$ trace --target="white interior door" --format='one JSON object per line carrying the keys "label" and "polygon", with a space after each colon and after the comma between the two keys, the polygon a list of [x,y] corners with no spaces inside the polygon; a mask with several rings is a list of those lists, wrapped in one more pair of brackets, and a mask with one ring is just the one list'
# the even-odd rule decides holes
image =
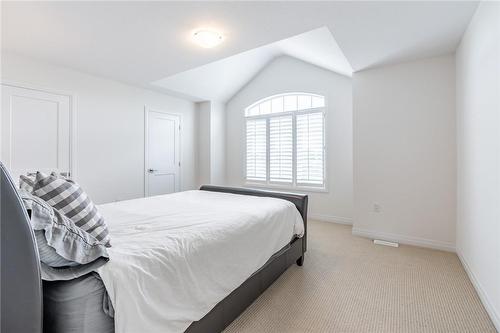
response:
{"label": "white interior door", "polygon": [[176,192],[180,190],[180,120],[179,116],[174,115],[150,109],[146,109],[146,150],[145,191],[146,196],[165,194]]}
{"label": "white interior door", "polygon": [[53,171],[70,174],[72,165],[71,160],[72,134],[70,96],[55,94],[43,91],[2,84],[2,94],[0,122],[1,136],[1,159],[11,173],[15,181],[18,181],[19,175],[36,172],[38,170],[47,173]]}

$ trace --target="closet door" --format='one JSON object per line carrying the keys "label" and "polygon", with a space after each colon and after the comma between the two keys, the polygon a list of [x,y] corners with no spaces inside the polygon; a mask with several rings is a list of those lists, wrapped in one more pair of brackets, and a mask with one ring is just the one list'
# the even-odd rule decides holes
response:
{"label": "closet door", "polygon": [[151,196],[172,193],[180,190],[180,117],[176,115],[170,114],[165,112],[146,108],[146,131],[145,164],[146,168],[145,177],[145,196]]}
{"label": "closet door", "polygon": [[54,171],[71,176],[72,167],[71,158],[72,136],[71,115],[71,97],[66,95],[60,95],[44,91],[2,84],[2,94],[0,122],[1,136],[1,159],[9,170],[14,180],[18,181],[19,175],[36,172],[38,170],[46,173]]}

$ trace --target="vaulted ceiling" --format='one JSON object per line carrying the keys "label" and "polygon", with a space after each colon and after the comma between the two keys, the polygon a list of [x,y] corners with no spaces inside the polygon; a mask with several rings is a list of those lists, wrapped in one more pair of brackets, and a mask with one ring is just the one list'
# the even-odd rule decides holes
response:
{"label": "vaulted ceiling", "polygon": [[228,57],[157,81],[152,83],[158,86],[185,95],[196,101],[207,100],[227,101],[243,86],[255,76],[258,72],[275,58],[284,55],[290,56],[344,75],[352,76],[352,68],[327,28],[323,27],[289,38]]}
{"label": "vaulted ceiling", "polygon": [[[477,6],[477,2],[274,2],[115,2],[83,2],[2,2],[2,50],[21,54],[52,63],[136,85],[173,92],[188,96],[195,100],[213,99],[226,100],[267,63],[275,57],[283,54],[296,57],[322,67],[348,75],[352,72],[387,64],[454,52]],[[217,49],[203,49],[191,42],[192,30],[204,26],[214,27],[225,33],[226,39]],[[228,76],[214,75],[223,71]]]}

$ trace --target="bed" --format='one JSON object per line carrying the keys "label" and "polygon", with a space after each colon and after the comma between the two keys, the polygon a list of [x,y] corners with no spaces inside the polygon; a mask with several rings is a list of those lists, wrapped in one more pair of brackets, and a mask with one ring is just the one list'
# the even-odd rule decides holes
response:
{"label": "bed", "polygon": [[[182,247],[177,257],[171,255],[177,252],[169,248],[161,254],[152,245],[149,259],[137,261],[138,270],[146,272],[137,285],[144,285],[137,293],[150,293],[147,298],[155,306],[144,312],[146,323],[157,321],[142,332],[157,331],[158,325],[166,328],[162,331],[220,332],[228,325],[292,264],[302,265],[306,248],[307,224],[307,196],[302,195],[213,186],[202,186],[199,191],[104,205],[99,207],[105,217],[111,221],[110,229],[116,243],[111,249],[110,262],[91,274],[69,281],[43,282],[43,294],[38,255],[29,221],[12,181],[2,165],[1,173],[2,265],[2,331],[37,332],[69,332],[133,332],[133,322],[127,313],[138,312],[149,305],[145,303],[131,308],[122,300],[135,297],[140,304],[140,298],[122,292],[129,282],[122,278],[117,280],[112,276],[130,272],[120,257],[129,259],[135,245],[124,242],[124,234],[134,232],[152,244],[163,240],[162,233],[172,235],[171,231],[157,228],[161,219],[170,218],[168,226],[182,230],[183,237],[170,240],[169,245],[185,242],[192,245]],[[302,221],[302,229],[296,230],[295,223],[272,229],[271,225],[280,225],[270,207],[275,204],[283,206],[291,205]],[[200,230],[215,237],[211,242],[203,242],[196,253],[196,238]],[[189,200],[206,204],[197,206],[204,214],[193,212],[188,216],[179,214],[190,207]],[[194,253],[200,262],[184,263],[180,261],[186,248]],[[169,270],[181,270],[182,281],[173,281]],[[227,241],[226,255],[218,246],[209,244],[220,242],[220,236]],[[204,301],[193,307],[186,298]],[[181,304],[188,306],[179,312],[171,304]],[[159,277],[169,279],[169,285],[154,285],[161,282]],[[244,231],[234,223],[245,219]],[[200,285],[201,298],[191,289]],[[265,235],[274,233],[282,236],[266,239]],[[162,302],[166,295],[172,298],[170,304]],[[223,206],[229,207],[221,217],[220,211]],[[166,264],[158,265],[154,260],[163,260]],[[230,274],[221,274],[224,269],[231,270]],[[219,285],[214,285],[213,279],[221,280]],[[156,302],[154,290],[160,290]],[[236,248],[231,239],[242,245]],[[183,222],[175,226],[176,217]],[[74,320],[69,322],[60,316],[66,317]],[[213,221],[206,224],[201,218]],[[142,261],[153,263],[145,266]],[[193,280],[187,284],[190,274]]]}

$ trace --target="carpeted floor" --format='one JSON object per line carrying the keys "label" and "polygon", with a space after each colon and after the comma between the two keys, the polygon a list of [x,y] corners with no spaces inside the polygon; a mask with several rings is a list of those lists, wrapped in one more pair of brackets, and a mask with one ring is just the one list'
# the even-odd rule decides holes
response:
{"label": "carpeted floor", "polygon": [[409,246],[401,246],[397,248],[375,245],[368,239],[352,236],[351,227],[329,223],[310,221],[308,250],[303,267],[292,266],[236,320],[226,329],[224,333],[265,332],[427,332],[496,332],[457,256],[451,253]]}

